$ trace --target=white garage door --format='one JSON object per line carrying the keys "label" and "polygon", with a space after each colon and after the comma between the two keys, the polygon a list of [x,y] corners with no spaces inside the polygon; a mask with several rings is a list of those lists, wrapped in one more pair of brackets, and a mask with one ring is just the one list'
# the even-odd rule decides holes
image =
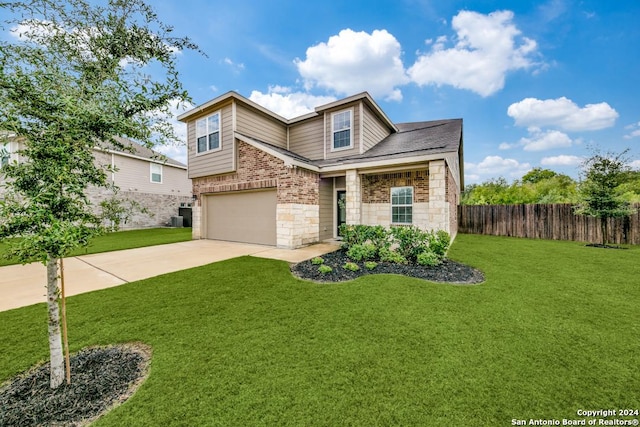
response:
{"label": "white garage door", "polygon": [[270,245],[276,246],[276,207],[277,201],[276,190],[270,190],[250,192],[238,192],[206,196],[206,238],[211,239]]}

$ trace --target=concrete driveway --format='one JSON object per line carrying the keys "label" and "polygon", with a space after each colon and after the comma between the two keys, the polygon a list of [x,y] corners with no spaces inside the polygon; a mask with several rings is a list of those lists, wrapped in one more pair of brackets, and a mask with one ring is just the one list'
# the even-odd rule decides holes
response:
{"label": "concrete driveway", "polygon": [[[322,243],[294,250],[282,249],[266,246],[211,240],[192,240],[190,241],[142,248],[65,258],[64,262],[65,274],[65,291],[68,296],[115,286],[130,282],[246,255],[281,260],[293,263],[300,262],[336,250],[339,246],[329,243]],[[46,301],[46,267],[38,262],[31,264],[0,267],[0,311],[12,309]]]}

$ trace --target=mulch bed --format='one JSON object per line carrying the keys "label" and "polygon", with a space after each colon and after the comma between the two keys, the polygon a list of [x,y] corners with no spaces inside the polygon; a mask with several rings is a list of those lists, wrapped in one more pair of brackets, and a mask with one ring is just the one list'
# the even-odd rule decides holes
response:
{"label": "mulch bed", "polygon": [[398,274],[435,282],[455,284],[476,284],[484,282],[484,274],[475,268],[450,260],[446,259],[438,266],[429,267],[413,264],[404,265],[385,262],[381,262],[372,270],[367,269],[364,262],[356,262],[360,269],[354,272],[343,268],[344,264],[351,261],[347,256],[345,251],[341,249],[322,256],[324,263],[332,268],[332,272],[322,273],[318,271],[319,265],[315,265],[309,260],[294,265],[290,268],[295,276],[317,282],[338,282],[350,280],[369,274]]}
{"label": "mulch bed", "polygon": [[84,426],[123,402],[132,395],[147,376],[151,352],[149,347],[139,343],[115,346],[87,348],[70,357],[71,371],[71,384],[67,386],[66,381],[56,389],[50,389],[50,372],[49,363],[37,367],[5,384],[0,390],[0,426]]}

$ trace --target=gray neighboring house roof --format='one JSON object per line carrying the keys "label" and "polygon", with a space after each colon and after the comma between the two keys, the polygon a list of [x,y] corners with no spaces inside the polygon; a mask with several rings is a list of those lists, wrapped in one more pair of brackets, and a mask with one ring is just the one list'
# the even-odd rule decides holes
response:
{"label": "gray neighboring house roof", "polygon": [[120,137],[116,137],[116,140],[126,148],[125,150],[111,146],[107,149],[113,153],[127,155],[141,158],[147,160],[178,167],[181,168],[186,168],[186,165],[161,153],[146,147],[130,139]]}

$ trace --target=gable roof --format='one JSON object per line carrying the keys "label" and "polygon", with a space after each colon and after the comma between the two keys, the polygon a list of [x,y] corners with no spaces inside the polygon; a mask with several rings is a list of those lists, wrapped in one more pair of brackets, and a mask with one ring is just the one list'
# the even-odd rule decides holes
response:
{"label": "gable roof", "polygon": [[234,91],[230,91],[222,95],[181,114],[177,118],[179,121],[186,122],[207,110],[213,110],[213,107],[230,99],[234,99],[243,103],[277,120],[286,125],[290,125],[307,119],[319,116],[327,110],[335,108],[357,101],[361,100],[366,103],[379,118],[384,123],[393,131],[397,131],[397,127],[393,123],[367,92],[362,92],[330,103],[315,107],[314,111],[291,119],[287,119],[243,96]]}
{"label": "gable roof", "polygon": [[397,124],[399,131],[391,134],[373,147],[362,154],[334,159],[320,160],[311,160],[285,149],[235,131],[235,136],[240,140],[279,158],[289,164],[298,166],[318,172],[333,170],[353,165],[376,164],[382,162],[390,164],[397,164],[412,158],[423,157],[435,158],[453,154],[457,156],[461,147],[462,135],[462,119],[443,120]]}
{"label": "gable roof", "polygon": [[146,147],[130,139],[121,137],[115,137],[116,140],[126,148],[124,149],[119,148],[110,144],[106,147],[105,147],[108,152],[129,157],[131,157],[156,163],[178,167],[179,168],[186,169],[188,166],[167,156],[166,155],[152,149]]}

